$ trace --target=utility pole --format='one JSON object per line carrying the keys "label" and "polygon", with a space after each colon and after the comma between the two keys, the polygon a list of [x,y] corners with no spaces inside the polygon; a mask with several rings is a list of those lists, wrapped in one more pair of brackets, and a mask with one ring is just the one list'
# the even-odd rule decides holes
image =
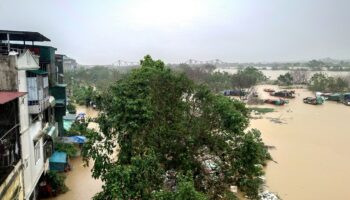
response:
{"label": "utility pole", "polygon": [[7,42],[8,52],[10,52],[10,35],[11,34],[7,33]]}

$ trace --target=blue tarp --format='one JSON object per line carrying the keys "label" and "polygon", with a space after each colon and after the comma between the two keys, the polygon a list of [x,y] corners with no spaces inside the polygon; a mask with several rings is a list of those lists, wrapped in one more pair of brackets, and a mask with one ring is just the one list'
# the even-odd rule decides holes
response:
{"label": "blue tarp", "polygon": [[71,139],[73,143],[76,143],[81,144],[86,142],[86,137],[84,136],[70,136],[69,138]]}
{"label": "blue tarp", "polygon": [[76,118],[78,120],[86,119],[85,118],[86,114],[84,113],[79,113]]}
{"label": "blue tarp", "polygon": [[77,143],[81,144],[86,142],[86,137],[84,136],[72,136],[69,138],[73,138],[71,139],[76,143]]}
{"label": "blue tarp", "polygon": [[85,136],[72,136],[68,137],[61,137],[60,140],[64,143],[74,143],[81,144],[85,143],[87,139],[86,138]]}

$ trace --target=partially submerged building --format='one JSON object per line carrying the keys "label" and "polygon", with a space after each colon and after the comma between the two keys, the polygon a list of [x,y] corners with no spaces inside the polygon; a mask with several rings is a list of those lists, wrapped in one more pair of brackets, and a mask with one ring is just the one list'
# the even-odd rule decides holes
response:
{"label": "partially submerged building", "polygon": [[[33,43],[38,42],[50,41],[49,39],[37,32],[10,31],[0,31],[0,165],[1,171],[0,176],[0,199],[36,199],[39,180],[42,175],[48,168],[48,159],[51,155],[53,150],[53,141],[58,134],[58,124],[62,122],[65,109],[65,86],[60,82],[64,81],[58,78],[60,73],[56,64],[56,59],[55,54],[56,48],[48,46],[38,46]],[[57,104],[53,95],[50,95],[50,90],[57,87],[64,88],[60,90],[63,94],[56,94],[64,97],[64,99],[59,99]],[[58,105],[58,114],[55,113]]]}

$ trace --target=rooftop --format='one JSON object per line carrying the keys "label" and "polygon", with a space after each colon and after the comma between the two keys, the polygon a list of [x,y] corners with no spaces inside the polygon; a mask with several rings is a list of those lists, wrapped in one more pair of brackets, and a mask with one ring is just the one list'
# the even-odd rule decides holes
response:
{"label": "rooftop", "polygon": [[34,41],[39,42],[50,41],[50,39],[49,39],[40,33],[36,32],[22,31],[1,30],[0,31],[0,40],[7,40],[7,34],[9,34],[10,40],[11,41]]}
{"label": "rooftop", "polygon": [[7,92],[1,91],[0,92],[0,104],[4,104],[15,99],[17,99],[17,98],[22,96],[26,94],[25,92],[11,92],[5,91]]}

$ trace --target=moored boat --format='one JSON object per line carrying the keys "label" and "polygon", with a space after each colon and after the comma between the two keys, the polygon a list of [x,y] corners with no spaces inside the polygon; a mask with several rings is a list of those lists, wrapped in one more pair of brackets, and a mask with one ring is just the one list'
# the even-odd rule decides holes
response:
{"label": "moored boat", "polygon": [[288,100],[282,99],[268,99],[264,100],[264,103],[275,105],[281,106],[288,103]]}
{"label": "moored boat", "polygon": [[275,90],[269,88],[265,88],[264,91],[265,92],[275,92]]}
{"label": "moored boat", "polygon": [[350,106],[350,100],[346,100],[348,101],[344,101],[343,103],[348,106]]}
{"label": "moored boat", "polygon": [[234,90],[227,90],[223,91],[223,94],[226,96],[245,96],[246,94],[247,93],[243,90],[236,89]]}
{"label": "moored boat", "polygon": [[291,91],[283,90],[284,91],[275,92],[271,92],[270,95],[273,96],[287,98],[291,99],[295,98],[294,93],[295,95],[295,91]]}
{"label": "moored boat", "polygon": [[303,99],[303,102],[307,104],[318,105],[322,105],[324,102],[324,98],[320,96],[316,96],[318,97],[307,97]]}
{"label": "moored boat", "polygon": [[341,96],[343,96],[339,93],[336,93],[329,95],[327,100],[332,101],[337,101],[337,102],[341,101]]}

